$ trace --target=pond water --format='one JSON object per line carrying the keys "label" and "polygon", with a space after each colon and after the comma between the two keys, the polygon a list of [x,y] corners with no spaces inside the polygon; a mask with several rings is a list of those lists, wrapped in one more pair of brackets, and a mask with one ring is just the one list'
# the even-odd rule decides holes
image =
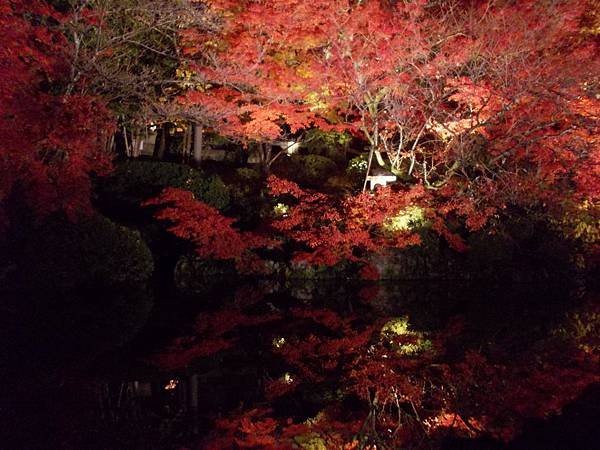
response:
{"label": "pond water", "polygon": [[[599,397],[597,362],[598,297],[572,285],[507,285],[416,282],[410,283],[365,284],[316,280],[289,283],[264,281],[220,287],[193,295],[147,289],[118,293],[85,293],[72,301],[13,309],[6,314],[2,335],[5,351],[2,416],[4,448],[129,449],[195,448],[212,442],[213,448],[234,448],[226,444],[215,444],[225,431],[216,428],[214,419],[237,417],[248,411],[268,409],[282,431],[287,424],[306,424],[327,412],[345,410],[344,420],[355,424],[379,406],[367,398],[378,389],[357,381],[362,369],[381,357],[393,362],[395,372],[410,376],[397,410],[380,409],[370,434],[363,425],[356,448],[398,442],[400,425],[392,431],[385,414],[402,415],[406,429],[420,427],[418,441],[407,434],[406,448],[593,448],[597,435]],[[449,413],[468,423],[435,428],[432,424]],[[335,448],[325,440],[310,444],[292,440],[297,448]],[[422,392],[405,393],[418,384]],[[540,379],[547,372],[557,376]],[[237,430],[237,438],[249,437]],[[475,364],[481,374],[473,375]]]}

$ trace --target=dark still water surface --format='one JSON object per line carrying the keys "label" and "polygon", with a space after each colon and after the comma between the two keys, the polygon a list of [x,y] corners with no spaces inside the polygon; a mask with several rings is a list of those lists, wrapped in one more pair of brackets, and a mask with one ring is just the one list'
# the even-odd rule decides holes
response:
{"label": "dark still water surface", "polygon": [[[265,281],[224,287],[192,296],[146,290],[118,293],[84,293],[77,299],[23,308],[11,308],[4,317],[2,339],[4,359],[1,413],[2,448],[97,449],[265,448],[335,449],[343,441],[351,448],[506,448],[585,449],[598,448],[598,329],[600,318],[598,296],[562,286],[425,283],[352,284],[338,281],[304,281],[286,285]],[[222,418],[240,424],[227,431]],[[264,446],[251,446],[260,433]],[[307,428],[294,434],[292,425]]]}

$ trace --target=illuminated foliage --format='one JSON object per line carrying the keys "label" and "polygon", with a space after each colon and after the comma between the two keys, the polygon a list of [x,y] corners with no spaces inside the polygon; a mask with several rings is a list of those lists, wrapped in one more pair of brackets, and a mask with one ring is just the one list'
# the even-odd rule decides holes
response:
{"label": "illuminated foliage", "polygon": [[59,30],[59,25],[65,18],[42,1],[24,2],[16,1],[3,2],[0,8],[0,29],[6,42],[0,51],[0,102],[2,110],[0,116],[0,131],[3,143],[0,160],[0,221],[5,221],[5,207],[11,196],[18,191],[32,210],[41,215],[63,210],[71,219],[89,210],[90,173],[104,173],[110,167],[110,157],[104,149],[112,128],[111,118],[102,100],[72,92],[76,82],[71,76],[68,53],[71,45]]}
{"label": "illuminated foliage", "polygon": [[513,204],[534,212],[546,207],[551,214],[559,213],[565,200],[573,197],[593,201],[599,190],[597,126],[598,101],[597,82],[598,62],[596,45],[585,32],[594,3],[569,1],[550,4],[533,0],[516,4],[505,2],[480,2],[452,7],[453,2],[438,2],[433,6],[424,1],[388,2],[371,0],[362,2],[332,1],[303,2],[290,0],[275,2],[207,2],[222,18],[222,29],[219,33],[190,35],[189,44],[201,63],[197,68],[200,77],[213,87],[190,93],[186,101],[227,112],[228,116],[215,128],[242,141],[253,141],[269,146],[261,152],[267,166],[277,157],[268,143],[311,126],[347,131],[367,141],[380,164],[386,163],[401,176],[432,191],[443,214],[459,216],[470,230],[479,230]]}
{"label": "illuminated foliage", "polygon": [[[591,383],[598,381],[596,366],[598,359],[594,330],[597,326],[597,308],[591,303],[570,317],[552,336],[525,345],[508,356],[502,354],[499,347],[487,352],[470,348],[459,351],[465,330],[465,317],[453,316],[442,329],[427,332],[415,330],[406,316],[378,320],[365,313],[340,312],[333,309],[300,306],[258,316],[243,312],[260,304],[264,301],[245,290],[235,297],[251,299],[248,303],[236,301],[237,306],[199,315],[195,334],[176,340],[168,350],[151,360],[164,370],[180,370],[203,358],[222,352],[233,351],[243,333],[265,332],[259,354],[269,362],[270,371],[262,385],[263,395],[253,403],[216,417],[210,433],[201,440],[200,448],[391,448],[439,448],[446,436],[473,438],[485,436],[507,441],[515,437],[528,418],[543,418],[556,413]],[[315,413],[290,413],[280,406],[301,400],[308,391],[319,397],[319,410]],[[280,359],[280,365],[273,364],[273,357]],[[557,347],[556,336],[564,341]]]}
{"label": "illuminated foliage", "polygon": [[[0,5],[0,30],[6,44],[0,50],[0,176],[0,220],[4,226],[10,201],[16,199],[41,216],[59,211],[71,218],[90,210],[90,174],[104,174],[110,166],[109,137],[115,131],[106,104],[137,119],[145,114],[184,115],[258,152],[264,173],[285,152],[274,149],[278,141],[330,132],[363,140],[371,157],[352,160],[349,171],[363,175],[371,163],[385,165],[399,176],[399,185],[350,195],[334,195],[308,190],[288,180],[268,177],[271,218],[254,232],[236,230],[236,219],[226,216],[185,190],[169,188],[145,204],[156,208],[156,218],[170,222],[169,232],[191,243],[201,258],[234,261],[240,272],[256,272],[265,268],[256,252],[286,244],[293,261],[329,266],[347,261],[361,264],[360,275],[369,281],[378,278],[377,270],[366,262],[370,253],[420,244],[425,229],[442,237],[455,251],[467,250],[463,238],[470,232],[492,231],[511,210],[547,218],[566,235],[586,243],[586,250],[598,252],[598,209],[600,190],[600,82],[595,1],[395,1],[301,0],[257,1],[207,0],[173,10],[141,8],[138,22],[120,16],[132,2],[120,2],[105,10],[101,1],[60,14],[41,1],[10,0]],[[461,343],[452,341],[462,324],[459,317],[443,330],[429,333],[413,330],[404,318],[369,320],[359,312],[343,314],[325,307],[247,310],[244,298],[261,306],[260,299],[243,292],[234,307],[206,313],[199,318],[193,335],[180,339],[154,360],[163,368],[179,370],[199,359],[223,353],[240,345],[240,330],[276,323],[265,352],[282,363],[283,370],[263,383],[266,404],[296,394],[303,386],[339,383],[318,415],[291,419],[260,405],[218,419],[205,447],[401,448],[452,427],[469,436],[486,434],[506,439],[514,435],[525,417],[540,417],[556,411],[597,377],[596,310],[588,311],[589,324],[576,315],[558,336],[574,335],[575,345],[558,358],[545,348],[541,356],[525,350],[510,364],[489,352],[471,350],[457,356],[448,351]],[[336,167],[311,154],[313,185]],[[370,286],[360,292],[366,301],[377,297],[377,288]],[[147,41],[124,38],[133,26]],[[350,414],[344,412],[345,398],[358,405]],[[78,41],[79,27],[96,38]],[[161,29],[154,20],[162,15],[168,26]],[[181,11],[201,12],[190,18]],[[136,102],[148,101],[137,111]]]}
{"label": "illuminated foliage", "polygon": [[[295,254],[295,260],[304,260],[314,264],[331,266],[343,260],[354,261],[364,261],[367,252],[376,252],[387,247],[402,248],[420,243],[420,235],[410,227],[392,227],[394,217],[400,216],[406,211],[419,211],[419,217],[431,221],[431,228],[446,239],[449,245],[459,251],[465,250],[465,244],[459,236],[448,230],[443,220],[428,203],[431,199],[430,194],[419,186],[403,191],[394,191],[389,188],[378,189],[373,193],[362,193],[335,203],[335,199],[318,192],[302,190],[297,184],[271,176],[268,181],[270,192],[274,197],[291,196],[294,204],[286,205],[286,214],[276,216],[271,226],[285,236],[307,247],[310,251],[301,251]],[[362,274],[367,278],[373,278],[372,269],[366,269]]]}
{"label": "illuminated foliage", "polygon": [[278,245],[275,241],[247,232],[241,232],[231,227],[235,220],[221,215],[218,210],[201,201],[195,199],[192,192],[175,188],[167,188],[156,198],[143,203],[147,206],[157,205],[162,207],[155,215],[157,219],[170,221],[174,224],[168,230],[177,237],[190,241],[194,245],[197,253],[200,257],[235,261],[239,270],[245,272],[260,271],[262,266],[261,262],[252,250],[263,247]]}

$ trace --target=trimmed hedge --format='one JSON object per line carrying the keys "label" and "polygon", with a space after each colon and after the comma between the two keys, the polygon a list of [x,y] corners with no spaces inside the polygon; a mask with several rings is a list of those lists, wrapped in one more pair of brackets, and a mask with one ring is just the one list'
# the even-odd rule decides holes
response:
{"label": "trimmed hedge", "polygon": [[143,201],[159,194],[164,188],[171,187],[189,190],[199,199],[218,209],[224,209],[229,205],[230,197],[228,188],[217,175],[207,176],[202,172],[185,165],[176,163],[136,160],[131,160],[120,164],[110,176],[99,180],[99,192],[101,197],[108,197],[132,206],[137,206]]}
{"label": "trimmed hedge", "polygon": [[147,281],[153,272],[154,264],[152,254],[139,232],[117,224],[102,216],[95,215],[73,223],[63,218],[51,218],[28,231],[26,238],[15,256],[18,268],[18,278],[24,288],[57,290],[62,291],[91,286],[101,288],[123,285],[134,285]]}
{"label": "trimmed hedge", "polygon": [[305,139],[301,142],[301,148],[309,154],[323,156],[328,158],[343,166],[346,164],[347,151],[352,137],[348,134],[343,132],[330,131],[328,132],[317,129],[307,131]]}
{"label": "trimmed hedge", "polygon": [[326,157],[317,155],[294,155],[289,158],[282,160],[274,169],[276,175],[289,179],[303,186],[314,188],[318,188],[324,186],[327,182],[329,178],[337,174],[337,167],[335,162]]}

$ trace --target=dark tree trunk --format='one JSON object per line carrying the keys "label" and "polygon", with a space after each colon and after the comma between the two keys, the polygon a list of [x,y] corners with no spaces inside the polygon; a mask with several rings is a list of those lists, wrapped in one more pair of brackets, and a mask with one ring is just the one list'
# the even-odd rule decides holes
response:
{"label": "dark tree trunk", "polygon": [[155,143],[153,155],[154,159],[163,160],[166,152],[169,127],[170,124],[164,123],[158,131],[157,136]]}
{"label": "dark tree trunk", "polygon": [[262,173],[265,177],[270,174],[270,170],[272,153],[273,149],[272,148],[272,144],[268,143],[259,143],[259,148],[260,168]]}
{"label": "dark tree trunk", "polygon": [[193,142],[193,124],[190,123],[188,127],[186,128],[185,133],[185,144],[184,149],[185,161],[189,163],[191,159],[192,148]]}
{"label": "dark tree trunk", "polygon": [[198,400],[199,394],[198,390],[199,384],[198,376],[195,372],[194,374],[190,375],[188,380],[189,384],[188,395],[188,401],[190,416],[192,423],[192,432],[197,435],[199,431],[198,424],[198,416],[199,404]]}
{"label": "dark tree trunk", "polygon": [[203,144],[203,125],[198,123],[193,125],[194,130],[193,145],[193,158],[196,165],[200,166],[202,160]]}

